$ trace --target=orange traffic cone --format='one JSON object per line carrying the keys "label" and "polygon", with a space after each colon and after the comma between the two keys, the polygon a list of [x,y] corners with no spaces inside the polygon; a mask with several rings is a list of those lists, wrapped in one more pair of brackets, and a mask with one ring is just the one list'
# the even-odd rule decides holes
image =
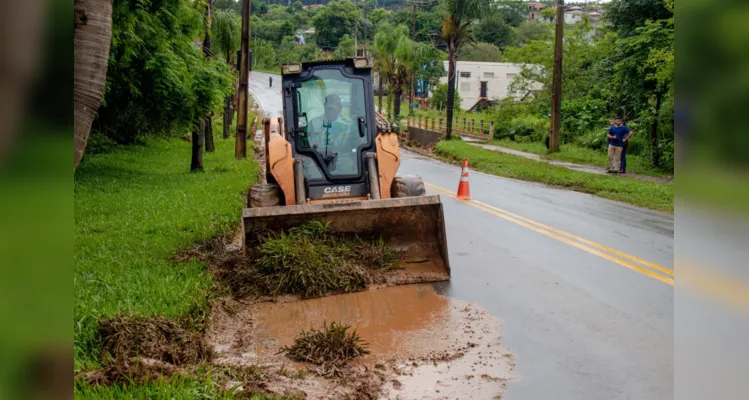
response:
{"label": "orange traffic cone", "polygon": [[468,176],[468,159],[464,159],[463,162],[462,170],[458,188],[456,198],[460,200],[471,200],[470,192]]}

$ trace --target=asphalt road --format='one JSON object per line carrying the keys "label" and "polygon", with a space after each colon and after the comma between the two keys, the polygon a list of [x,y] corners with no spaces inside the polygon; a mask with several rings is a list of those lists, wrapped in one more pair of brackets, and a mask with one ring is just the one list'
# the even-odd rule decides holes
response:
{"label": "asphalt road", "polygon": [[[444,294],[481,305],[503,321],[504,344],[515,354],[518,379],[510,383],[506,399],[656,399],[673,398],[674,270],[674,221],[673,216],[583,194],[470,171],[472,202],[453,199],[461,168],[403,151],[400,175],[422,175],[430,193],[440,194],[443,202],[453,280],[439,288]],[[268,74],[254,73],[249,88],[268,116],[281,113],[279,76],[274,76],[274,89],[268,88]]]}

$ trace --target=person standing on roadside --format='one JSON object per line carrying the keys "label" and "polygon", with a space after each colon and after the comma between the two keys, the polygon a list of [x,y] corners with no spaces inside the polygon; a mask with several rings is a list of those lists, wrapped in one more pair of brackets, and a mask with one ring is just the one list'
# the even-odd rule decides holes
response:
{"label": "person standing on roadside", "polygon": [[619,173],[626,174],[626,158],[628,147],[629,140],[634,133],[624,124],[623,120],[619,119],[620,123],[627,131],[627,135],[623,138],[622,147],[622,151],[620,165]]}
{"label": "person standing on roadside", "polygon": [[622,149],[624,140],[630,132],[629,128],[623,125],[623,121],[619,118],[617,118],[614,125],[609,130],[607,134],[608,142],[608,165],[607,173],[619,173],[620,169]]}
{"label": "person standing on roadside", "polygon": [[272,76],[269,76],[269,87],[273,87],[272,86],[273,79]]}

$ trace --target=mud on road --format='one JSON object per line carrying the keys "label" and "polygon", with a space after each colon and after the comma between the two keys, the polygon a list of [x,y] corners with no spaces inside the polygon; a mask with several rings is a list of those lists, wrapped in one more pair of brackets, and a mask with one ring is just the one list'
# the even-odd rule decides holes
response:
{"label": "mud on road", "polygon": [[[501,343],[500,322],[486,311],[471,304],[440,295],[436,288],[445,284],[415,284],[396,286],[386,278],[362,291],[303,300],[299,295],[230,297],[225,290],[217,292],[220,297],[213,303],[205,331],[184,327],[174,322],[143,318],[117,320],[111,333],[103,336],[111,339],[114,359],[97,370],[79,372],[77,377],[93,384],[110,384],[120,382],[144,382],[178,375],[192,377],[203,364],[215,371],[223,371],[218,384],[225,390],[310,399],[500,399],[514,373],[514,357]],[[294,361],[282,354],[281,348],[292,345],[297,335],[312,328],[318,329],[333,322],[351,326],[363,340],[369,353],[344,364],[336,377],[330,377],[316,365]],[[240,257],[242,234],[229,238],[217,238],[175,256],[176,261],[195,259],[208,263],[218,285],[221,279],[216,273],[217,268]],[[194,337],[202,356],[187,359],[180,353],[187,337]],[[141,336],[140,331],[154,332],[149,336]],[[144,348],[144,342],[160,344]],[[169,326],[180,335],[170,334]]]}
{"label": "mud on road", "polygon": [[[489,399],[501,397],[514,373],[514,357],[501,344],[500,322],[485,311],[471,304],[439,295],[430,283],[379,288],[359,292],[305,300],[283,297],[274,301],[252,302],[234,301],[228,313],[225,307],[215,307],[206,340],[214,351],[214,363],[221,365],[259,366],[282,372],[263,384],[264,390],[272,394],[302,393],[309,399],[332,399],[355,398],[383,399]],[[350,363],[342,378],[322,378],[315,373],[316,366],[292,361],[278,352],[281,348],[292,344],[298,333],[334,321],[351,325],[368,345],[371,353]]]}

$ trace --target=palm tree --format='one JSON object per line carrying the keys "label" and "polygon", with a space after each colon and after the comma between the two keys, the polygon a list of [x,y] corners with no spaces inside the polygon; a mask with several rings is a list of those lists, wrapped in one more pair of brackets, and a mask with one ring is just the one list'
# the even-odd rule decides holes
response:
{"label": "palm tree", "polygon": [[92,124],[102,100],[104,93],[107,71],[111,38],[112,20],[112,0],[74,0],[74,171],[77,167],[84,153]]}
{"label": "palm tree", "polygon": [[[214,53],[224,55],[227,64],[235,70],[236,60],[235,53],[239,49],[241,30],[241,17],[235,12],[231,10],[218,10],[214,13],[212,30],[213,36],[212,44],[215,50]],[[230,127],[234,118],[233,99],[234,95],[225,97],[225,104],[223,122],[223,138],[227,140],[230,136]]]}
{"label": "palm tree", "polygon": [[389,86],[392,90],[394,97],[393,113],[396,119],[400,119],[401,100],[404,92],[411,80],[411,74],[414,69],[414,44],[408,36],[404,35],[397,38],[399,39],[395,51],[395,62],[388,78]]}
{"label": "palm tree", "polygon": [[489,12],[491,8],[491,0],[442,0],[445,10],[441,31],[432,35],[436,40],[447,48],[448,58],[448,78],[446,139],[451,139],[454,100],[455,96],[455,84],[456,64],[459,53],[463,45],[472,41],[470,33],[470,23]]}
{"label": "palm tree", "polygon": [[382,80],[388,81],[388,88],[391,94],[394,94],[396,99],[390,104],[397,103],[399,108],[400,101],[399,94],[394,92],[399,89],[402,95],[403,86],[400,75],[402,71],[398,69],[400,57],[401,62],[405,56],[404,53],[405,49],[401,49],[399,56],[395,52],[401,47],[406,46],[404,39],[408,40],[408,28],[404,25],[399,25],[395,27],[388,23],[384,23],[378,27],[378,31],[375,36],[375,61],[374,66],[380,78],[380,109],[382,109]]}

